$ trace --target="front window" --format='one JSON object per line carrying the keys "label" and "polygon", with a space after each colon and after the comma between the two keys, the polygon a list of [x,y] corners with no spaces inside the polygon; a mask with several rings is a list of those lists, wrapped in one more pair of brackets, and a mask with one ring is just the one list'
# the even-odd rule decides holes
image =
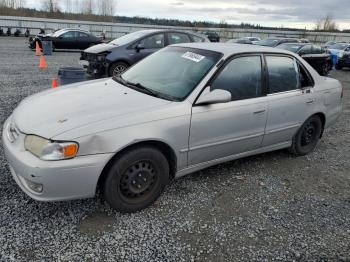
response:
{"label": "front window", "polygon": [[211,69],[219,60],[222,56],[222,54],[216,52],[192,48],[168,47],[150,56],[138,63],[123,74],[121,75],[120,79],[115,78],[115,80],[137,90],[170,100],[181,101],[187,97]]}
{"label": "front window", "polygon": [[248,56],[246,57],[240,57],[235,59],[228,63],[222,71],[218,76],[213,82],[211,86],[211,90],[219,89],[227,91],[231,93],[231,101],[241,100],[255,98],[261,96],[262,92],[262,75],[261,56]]}
{"label": "front window", "polygon": [[145,49],[159,49],[164,47],[164,34],[163,33],[159,34],[153,35],[144,39],[140,41],[140,44],[144,46]]}

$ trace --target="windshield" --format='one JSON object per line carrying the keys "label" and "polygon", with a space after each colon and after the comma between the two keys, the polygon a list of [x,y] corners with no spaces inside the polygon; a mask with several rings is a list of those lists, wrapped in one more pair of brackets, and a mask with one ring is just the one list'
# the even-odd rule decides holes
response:
{"label": "windshield", "polygon": [[278,39],[263,39],[265,40],[261,40],[256,43],[257,45],[268,46],[273,47],[277,45],[279,41]]}
{"label": "windshield", "polygon": [[125,35],[110,42],[110,44],[117,45],[119,46],[127,44],[132,42],[150,33],[149,31],[139,31],[137,32],[136,32]]}
{"label": "windshield", "polygon": [[296,53],[303,47],[303,45],[291,44],[281,44],[283,45],[279,45],[278,48],[281,49],[289,51]]}
{"label": "windshield", "polygon": [[67,31],[68,30],[63,29],[56,31],[50,35],[57,37],[59,36],[63,33]]}
{"label": "windshield", "polygon": [[168,47],[150,56],[138,63],[123,74],[121,75],[121,79],[131,87],[133,86],[142,91],[149,90],[144,93],[158,93],[161,98],[167,97],[170,100],[181,101],[187,97],[209,71],[219,60],[222,56],[222,54],[216,52],[191,48],[173,47]]}
{"label": "windshield", "polygon": [[343,44],[339,43],[334,45],[333,45],[328,48],[331,49],[340,50],[344,50],[350,45],[346,44]]}

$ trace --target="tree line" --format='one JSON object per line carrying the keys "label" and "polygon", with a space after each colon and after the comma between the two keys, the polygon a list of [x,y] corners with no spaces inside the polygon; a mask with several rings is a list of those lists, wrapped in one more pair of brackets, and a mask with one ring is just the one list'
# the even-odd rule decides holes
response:
{"label": "tree line", "polygon": [[[257,24],[244,23],[238,24],[230,24],[223,21],[219,23],[204,21],[191,21],[172,19],[158,18],[138,17],[116,16],[114,15],[117,9],[117,0],[38,0],[38,6],[34,8],[25,8],[26,4],[26,0],[0,0],[0,15],[13,16],[19,16],[45,18],[77,20],[93,21],[104,22],[123,23],[144,24],[170,26],[195,27],[218,28],[238,28],[249,29],[282,30],[294,31],[301,30],[294,28],[268,27]],[[323,18],[317,20],[315,24],[314,30],[319,31],[326,31],[331,32],[340,31],[337,24],[331,15],[328,14]],[[349,30],[342,30],[345,32],[349,32]]]}

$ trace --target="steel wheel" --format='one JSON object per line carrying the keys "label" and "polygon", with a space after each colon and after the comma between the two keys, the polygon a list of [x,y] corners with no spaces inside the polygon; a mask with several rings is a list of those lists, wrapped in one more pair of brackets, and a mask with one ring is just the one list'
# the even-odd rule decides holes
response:
{"label": "steel wheel", "polygon": [[169,178],[170,174],[168,161],[164,155],[157,149],[149,146],[147,147],[137,147],[131,150],[129,150],[121,156],[114,160],[107,173],[107,176],[104,182],[103,193],[105,198],[110,205],[115,209],[122,212],[133,212],[141,210],[152,204],[160,195],[164,189],[165,185],[169,182]]}
{"label": "steel wheel", "polygon": [[123,198],[128,202],[138,202],[144,198],[147,198],[154,188],[157,181],[157,176],[154,165],[148,161],[139,161],[130,166],[122,175],[121,180],[120,187],[120,191]]}
{"label": "steel wheel", "polygon": [[290,150],[291,153],[302,156],[308,154],[314,150],[321,136],[323,127],[322,122],[319,116],[315,115],[315,116],[310,117],[302,126],[294,137],[293,140]]}

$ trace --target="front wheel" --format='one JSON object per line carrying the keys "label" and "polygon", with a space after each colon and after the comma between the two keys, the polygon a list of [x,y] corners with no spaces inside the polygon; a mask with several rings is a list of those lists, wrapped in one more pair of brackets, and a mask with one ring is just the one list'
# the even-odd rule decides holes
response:
{"label": "front wheel", "polygon": [[158,150],[152,147],[140,147],[127,152],[113,163],[107,174],[107,177],[104,184],[104,197],[111,207],[121,212],[135,212],[143,209],[151,205],[161,194],[169,180],[169,165],[167,160],[163,154]]}
{"label": "front wheel", "polygon": [[310,117],[302,126],[294,137],[290,151],[292,153],[299,156],[303,156],[308,154],[314,150],[321,136],[322,132],[322,122],[320,118],[320,117],[315,115],[315,116]]}
{"label": "front wheel", "polygon": [[129,65],[123,62],[116,62],[111,65],[108,72],[110,77],[117,77],[119,76],[126,71],[129,67]]}

